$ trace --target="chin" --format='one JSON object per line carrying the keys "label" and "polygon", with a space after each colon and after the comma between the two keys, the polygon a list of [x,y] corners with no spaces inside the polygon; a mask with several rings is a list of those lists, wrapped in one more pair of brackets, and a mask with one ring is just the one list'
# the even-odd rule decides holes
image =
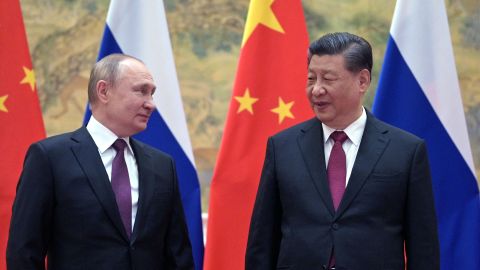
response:
{"label": "chin", "polygon": [[318,119],[323,120],[321,121],[327,120],[331,118],[331,116],[328,112],[322,111],[318,110],[320,109],[315,108],[314,111],[314,113]]}
{"label": "chin", "polygon": [[144,131],[147,127],[147,125],[145,124],[143,125],[138,125],[136,128],[136,133],[138,133]]}
{"label": "chin", "polygon": [[145,130],[147,126],[146,123],[142,124],[143,123],[138,123],[133,126],[131,126],[131,131],[132,135],[135,135]]}
{"label": "chin", "polygon": [[333,118],[329,115],[316,112],[315,114],[317,118],[318,119],[323,123],[328,125],[327,123],[331,121],[332,119]]}

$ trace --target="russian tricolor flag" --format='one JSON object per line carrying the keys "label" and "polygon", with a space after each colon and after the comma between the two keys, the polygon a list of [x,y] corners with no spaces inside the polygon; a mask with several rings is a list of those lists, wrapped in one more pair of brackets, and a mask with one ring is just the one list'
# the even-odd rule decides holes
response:
{"label": "russian tricolor flag", "polygon": [[[194,159],[184,113],[170,40],[164,6],[162,0],[112,0],[108,12],[106,25],[98,59],[113,53],[124,53],[142,60],[152,73],[155,82],[158,88],[154,96],[154,100],[157,110],[152,114],[146,130],[134,137],[169,154],[175,159],[179,181],[179,185],[195,262],[195,269],[202,269],[203,261],[203,241],[199,183],[195,168]],[[88,122],[91,112],[87,109],[84,123]]]}
{"label": "russian tricolor flag", "polygon": [[373,107],[374,114],[383,120],[413,133],[426,140],[430,161],[438,223],[441,252],[441,269],[480,269],[480,205],[479,188],[476,180],[475,171],[468,135],[452,48],[447,15],[443,1],[437,0],[398,0],[396,6],[386,51],[384,63]]}

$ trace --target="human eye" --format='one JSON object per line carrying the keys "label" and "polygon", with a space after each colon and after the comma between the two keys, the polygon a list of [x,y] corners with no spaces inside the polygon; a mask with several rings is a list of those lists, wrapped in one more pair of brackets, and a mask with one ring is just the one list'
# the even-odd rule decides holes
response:
{"label": "human eye", "polygon": [[142,89],[140,88],[134,88],[133,91],[133,93],[139,96],[140,96],[144,93],[142,93]]}
{"label": "human eye", "polygon": [[326,81],[335,81],[337,79],[336,76],[330,75],[326,75],[322,78]]}
{"label": "human eye", "polygon": [[148,96],[152,95],[152,93],[148,87],[142,87],[144,86],[140,87],[134,88],[134,93],[140,96]]}

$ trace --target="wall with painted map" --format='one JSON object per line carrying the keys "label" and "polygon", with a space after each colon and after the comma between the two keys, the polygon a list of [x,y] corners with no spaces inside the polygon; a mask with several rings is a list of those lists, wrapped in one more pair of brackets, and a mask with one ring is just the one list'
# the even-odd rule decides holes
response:
{"label": "wall with painted map", "polygon": [[[202,188],[202,207],[206,212],[208,201],[209,185],[221,137],[234,79],[238,56],[249,0],[164,0],[184,105]],[[48,136],[76,129],[81,125],[87,100],[86,87],[90,68],[95,63],[109,2],[108,0],[21,0],[31,54],[37,77],[38,90]],[[365,103],[367,107],[371,106],[382,62],[395,2],[391,0],[304,0],[303,4],[311,41],[329,31],[349,31],[363,36],[372,43],[375,59],[372,84]],[[448,15],[470,139],[478,176],[480,172],[480,2],[476,0],[446,0]]]}

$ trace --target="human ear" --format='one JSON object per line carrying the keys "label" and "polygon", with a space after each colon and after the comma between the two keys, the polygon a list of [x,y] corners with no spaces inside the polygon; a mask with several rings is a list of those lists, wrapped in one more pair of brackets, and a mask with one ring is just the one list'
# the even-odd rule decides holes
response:
{"label": "human ear", "polygon": [[371,76],[370,72],[366,69],[362,69],[359,73],[358,76],[358,80],[360,88],[362,92],[366,92],[371,82]]}
{"label": "human ear", "polygon": [[101,103],[106,103],[108,100],[108,90],[109,90],[107,82],[103,80],[99,80],[96,85],[96,92],[98,99]]}

